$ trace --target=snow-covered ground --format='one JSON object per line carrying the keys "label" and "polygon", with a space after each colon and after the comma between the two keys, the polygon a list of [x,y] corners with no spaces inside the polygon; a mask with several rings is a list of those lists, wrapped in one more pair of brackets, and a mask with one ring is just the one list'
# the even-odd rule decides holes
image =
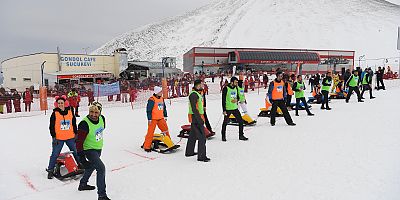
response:
{"label": "snow-covered ground", "polygon": [[[182,148],[173,154],[146,153],[140,149],[146,130],[146,118],[144,109],[132,110],[128,107],[105,108],[103,113],[106,118],[105,144],[102,157],[107,169],[107,190],[110,198],[119,200],[142,199],[273,199],[285,200],[300,199],[381,200],[398,200],[400,184],[400,124],[398,119],[400,108],[396,103],[400,96],[400,87],[391,87],[384,91],[374,91],[377,98],[373,100],[366,99],[364,103],[357,103],[354,96],[348,105],[342,100],[331,100],[332,111],[320,110],[318,105],[313,106],[314,117],[308,117],[303,110],[298,118],[292,115],[297,126],[293,127],[286,126],[283,119],[279,118],[275,127],[269,126],[269,118],[258,118],[257,126],[244,128],[249,141],[239,141],[237,127],[227,127],[228,142],[224,143],[220,140],[221,118],[220,94],[208,95],[208,114],[212,125],[216,128],[217,136],[207,142],[208,156],[212,159],[210,163],[197,162],[195,158],[185,158],[184,153],[186,138],[181,141]],[[78,199],[97,199],[96,191],[77,192],[78,180],[62,182],[55,179],[49,181],[44,170],[47,166],[51,148],[51,140],[48,130],[49,114],[21,118],[1,119],[0,157],[3,161],[0,173],[0,199],[36,200],[51,199],[65,200]],[[168,107],[169,114],[168,123],[174,142],[180,141],[176,136],[180,130],[180,125],[187,124],[187,99],[176,99]],[[260,89],[260,95],[256,92],[247,95],[249,110],[255,118],[259,108],[264,106],[265,91]],[[94,175],[89,184],[96,184]]]}
{"label": "snow-covered ground", "polygon": [[[93,52],[93,54],[110,54],[116,49],[122,47],[128,49],[129,59],[159,61],[161,57],[170,56],[177,57],[178,67],[182,66],[182,55],[195,46],[230,47],[288,48],[329,49],[355,50],[357,58],[364,54],[366,59],[398,57],[398,53],[396,50],[397,28],[400,24],[400,6],[383,0],[296,0],[217,0],[209,4],[183,15],[170,18],[144,26],[121,35],[111,40]],[[382,60],[368,60],[368,63],[363,63],[363,67],[383,64]],[[389,59],[390,66],[399,64]]]}

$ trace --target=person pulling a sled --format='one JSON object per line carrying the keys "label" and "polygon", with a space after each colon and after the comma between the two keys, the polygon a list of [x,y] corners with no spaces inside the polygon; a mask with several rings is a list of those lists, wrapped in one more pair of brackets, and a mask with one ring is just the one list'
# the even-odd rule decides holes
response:
{"label": "person pulling a sled", "polygon": [[[200,94],[203,89],[203,85],[201,80],[194,81],[194,86],[192,91],[189,96],[189,121],[191,121],[191,129],[187,143],[186,148],[185,157],[189,157],[193,156],[197,154],[197,161],[209,162],[210,160],[206,155],[206,136],[204,130],[204,124],[205,120],[204,115],[205,111],[203,105],[203,96]],[[195,153],[194,150],[197,139],[198,141],[198,153]]]}
{"label": "person pulling a sled", "polygon": [[304,92],[306,89],[305,84],[302,79],[302,75],[297,75],[297,80],[293,85],[293,89],[295,94],[296,104],[296,108],[295,115],[298,116],[299,116],[298,111],[300,107],[300,102],[302,102],[305,109],[308,115],[309,116],[313,116],[314,114],[310,112],[309,107],[306,101]]}
{"label": "person pulling a sled", "polygon": [[106,192],[106,188],[105,177],[106,170],[105,166],[100,157],[102,152],[103,144],[103,132],[105,128],[105,117],[101,113],[102,109],[102,105],[97,102],[93,102],[89,109],[89,114],[79,123],[78,130],[77,149],[79,153],[81,163],[85,170],[80,182],[78,189],[80,191],[90,190],[94,190],[96,186],[92,186],[87,184],[94,170],[97,172],[96,179],[96,183],[98,190],[98,200],[110,200],[107,196]]}
{"label": "person pulling a sled", "polygon": [[155,85],[154,89],[154,93],[149,99],[147,103],[147,110],[146,108],[148,123],[148,128],[144,143],[142,148],[147,152],[152,152],[152,145],[155,135],[154,133],[156,126],[162,131],[162,134],[155,134],[160,137],[159,141],[168,141],[167,148],[176,148],[180,146],[174,145],[171,140],[166,120],[167,116],[167,112],[165,103],[162,94],[163,91],[161,87]]}
{"label": "person pulling a sled", "polygon": [[281,79],[283,79],[283,73],[279,70],[276,74],[276,79],[274,80],[270,83],[267,95],[269,99],[272,104],[271,112],[271,116],[270,120],[271,126],[275,126],[275,120],[277,112],[277,108],[279,107],[283,113],[286,123],[290,126],[294,126],[296,125],[292,120],[285,103],[285,98],[287,93],[285,87],[285,82]]}
{"label": "person pulling a sled", "polygon": [[50,157],[49,164],[47,169],[48,175],[48,179],[52,179],[54,176],[54,169],[59,155],[65,143],[73,153],[74,158],[78,163],[79,159],[75,142],[75,135],[77,134],[77,130],[76,119],[68,103],[67,99],[65,95],[61,96],[56,96],[54,106],[53,112],[50,118],[50,123],[49,128],[52,139],[52,153]]}
{"label": "person pulling a sled", "polygon": [[238,85],[238,80],[236,77],[232,77],[229,84],[223,88],[222,95],[222,104],[224,119],[221,132],[222,136],[222,141],[226,141],[226,127],[230,119],[229,117],[232,113],[236,119],[236,120],[239,124],[239,140],[244,140],[244,141],[248,140],[248,138],[244,136],[244,133],[243,128],[244,130],[243,120],[239,111],[238,108],[239,95],[237,87]]}

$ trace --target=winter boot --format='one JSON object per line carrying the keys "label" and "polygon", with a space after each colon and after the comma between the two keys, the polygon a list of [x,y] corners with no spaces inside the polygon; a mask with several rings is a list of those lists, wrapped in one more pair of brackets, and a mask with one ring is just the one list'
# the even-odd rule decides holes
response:
{"label": "winter boot", "polygon": [[47,178],[49,179],[53,179],[54,175],[54,171],[52,170],[46,169],[46,170],[48,173]]}
{"label": "winter boot", "polygon": [[100,196],[99,195],[98,200],[112,200],[106,196]]}
{"label": "winter boot", "polygon": [[[196,160],[203,162],[210,162],[211,159],[207,157],[203,158],[199,158]],[[99,198],[99,200],[100,200],[100,199]]]}
{"label": "winter boot", "polygon": [[249,139],[243,135],[245,134],[241,134],[240,136],[239,134],[239,140],[247,141]]}
{"label": "winter boot", "polygon": [[79,185],[78,190],[80,191],[91,190],[95,190],[96,188],[97,187],[93,186],[85,184],[86,185]]}
{"label": "winter boot", "polygon": [[288,123],[289,126],[296,126],[296,124],[292,122]]}
{"label": "winter boot", "polygon": [[309,114],[308,112],[308,116],[314,116],[314,114],[310,112]]}
{"label": "winter boot", "polygon": [[227,141],[226,138],[226,134],[222,134],[222,141],[225,141],[223,142]]}

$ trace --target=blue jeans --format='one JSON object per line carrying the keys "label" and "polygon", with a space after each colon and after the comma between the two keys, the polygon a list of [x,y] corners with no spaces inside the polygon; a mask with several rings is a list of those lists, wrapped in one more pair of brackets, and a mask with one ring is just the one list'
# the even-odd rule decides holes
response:
{"label": "blue jeans", "polygon": [[85,168],[85,171],[81,180],[80,181],[80,185],[86,185],[90,177],[94,170],[96,170],[97,174],[96,179],[96,183],[98,190],[98,196],[107,196],[106,193],[105,172],[106,174],[105,166],[101,159],[100,158],[101,154],[101,150],[84,150],[84,154],[90,164],[89,166]]}
{"label": "blue jeans", "polygon": [[66,140],[61,140],[53,139],[52,148],[52,154],[51,154],[49,163],[48,168],[49,170],[53,170],[55,166],[57,159],[64,145],[64,143],[67,145],[71,152],[72,151],[73,151],[73,155],[77,163],[79,160],[79,156],[78,158],[77,152],[75,140],[74,138]]}

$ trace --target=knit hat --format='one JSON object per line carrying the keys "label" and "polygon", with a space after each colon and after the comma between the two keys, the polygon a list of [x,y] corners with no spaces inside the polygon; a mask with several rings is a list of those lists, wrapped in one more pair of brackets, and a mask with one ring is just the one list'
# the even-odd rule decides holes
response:
{"label": "knit hat", "polygon": [[94,102],[90,105],[89,110],[90,111],[99,111],[101,114],[102,108],[102,104],[98,102]]}
{"label": "knit hat", "polygon": [[154,94],[157,94],[161,92],[162,91],[162,87],[156,86],[154,88]]}

